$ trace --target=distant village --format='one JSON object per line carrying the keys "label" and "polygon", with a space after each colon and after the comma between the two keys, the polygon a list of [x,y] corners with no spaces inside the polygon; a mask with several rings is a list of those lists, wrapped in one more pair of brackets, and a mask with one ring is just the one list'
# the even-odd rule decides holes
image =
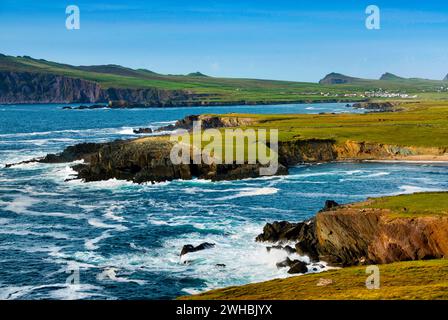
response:
{"label": "distant village", "polygon": [[381,88],[377,91],[367,91],[363,93],[349,93],[341,94],[327,93],[321,92],[320,95],[325,97],[332,96],[354,97],[367,98],[394,98],[413,99],[418,98],[418,95],[412,95],[405,93],[400,93],[384,91]]}

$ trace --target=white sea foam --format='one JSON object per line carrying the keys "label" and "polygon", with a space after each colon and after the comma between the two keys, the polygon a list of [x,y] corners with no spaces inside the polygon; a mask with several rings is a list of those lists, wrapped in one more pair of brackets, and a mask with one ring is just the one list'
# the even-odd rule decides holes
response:
{"label": "white sea foam", "polygon": [[109,231],[105,231],[107,232],[104,232],[99,236],[93,239],[85,240],[85,246],[87,250],[95,250],[99,248],[98,243],[103,240],[111,237]]}
{"label": "white sea foam", "polygon": [[61,232],[50,231],[52,232],[36,232],[28,230],[8,230],[0,229],[0,234],[10,235],[23,236],[27,236],[32,235],[30,236],[46,237],[50,237],[56,239],[62,239],[67,240],[71,238],[66,234]]}
{"label": "white sea foam", "polygon": [[408,185],[404,185],[399,187],[400,191],[395,194],[410,194],[420,192],[431,192],[444,191],[444,189],[438,188],[433,188],[423,187]]}
{"label": "white sea foam", "polygon": [[79,180],[75,180],[71,181],[72,184],[76,184],[84,188],[101,189],[117,189],[121,187],[129,186],[133,186],[137,187],[140,186],[130,181],[122,180],[118,180],[114,178],[115,179],[112,179],[101,181],[88,182],[86,183]]}
{"label": "white sea foam", "polygon": [[224,196],[226,197],[217,198],[218,201],[229,200],[244,197],[259,196],[276,194],[278,192],[278,188],[266,187],[264,188],[246,188],[240,189],[241,191],[234,195]]}
{"label": "white sea foam", "polygon": [[118,130],[117,131],[118,134],[127,135],[135,135],[134,131],[133,131],[134,129],[130,127],[124,127]]}
{"label": "white sea foam", "polygon": [[5,205],[4,210],[13,212],[19,214],[21,214],[33,212],[29,210],[29,208],[36,204],[40,202],[40,200],[26,196],[16,196],[13,201],[9,202],[5,202]]}
{"label": "white sea foam", "polygon": [[128,230],[128,228],[122,225],[116,224],[107,224],[102,221],[99,220],[94,218],[90,218],[92,219],[88,219],[88,223],[93,226],[97,228],[106,229],[114,229],[118,231],[124,231]]}
{"label": "white sea foam", "polygon": [[122,208],[122,206],[112,205],[110,205],[106,210],[104,215],[103,215],[104,217],[114,221],[121,222],[125,221],[126,220],[122,217],[118,215],[118,210],[119,212]]}
{"label": "white sea foam", "polygon": [[[59,286],[59,288],[50,292],[50,298],[60,300],[75,300],[86,299],[96,297],[105,297],[105,295],[100,293],[103,288],[89,284],[84,284],[80,284],[70,285],[63,284]],[[109,299],[112,298],[108,296]]]}
{"label": "white sea foam", "polygon": [[392,174],[389,172],[377,172],[375,173],[374,173],[363,176],[363,178],[368,178],[377,177],[386,176]]}
{"label": "white sea foam", "polygon": [[9,224],[11,221],[11,219],[4,218],[0,218],[0,225],[2,225]]}
{"label": "white sea foam", "polygon": [[117,278],[117,273],[118,269],[116,268],[110,267],[108,268],[107,268],[101,273],[97,275],[97,280],[102,281],[111,281],[125,283],[136,283],[140,285],[143,285],[147,282],[143,280],[132,279],[128,279],[122,276],[118,277]]}

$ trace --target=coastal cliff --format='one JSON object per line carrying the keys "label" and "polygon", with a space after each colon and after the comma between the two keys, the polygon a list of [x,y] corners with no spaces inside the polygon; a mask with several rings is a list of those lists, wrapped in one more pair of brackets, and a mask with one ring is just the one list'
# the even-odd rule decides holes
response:
{"label": "coastal cliff", "polygon": [[196,95],[183,90],[165,90],[153,88],[139,89],[115,88],[103,88],[96,82],[54,74],[46,73],[20,72],[8,71],[0,71],[0,102],[5,104],[12,103],[95,103],[114,101],[126,101],[127,105],[149,106],[156,107],[179,105],[190,102],[196,98]]}
{"label": "coastal cliff", "polygon": [[[341,206],[337,205],[322,210],[313,218],[308,221],[300,223],[276,222],[267,224],[256,240],[264,242],[292,241],[296,242],[296,251],[300,254],[309,256],[313,260],[321,260],[337,266],[347,266],[365,264],[381,264],[401,261],[435,259],[448,257],[448,218],[445,206],[438,211],[437,207],[445,205],[448,201],[448,193],[425,193],[375,199],[371,199],[365,202],[345,205]],[[416,205],[413,201],[423,201],[431,198],[435,203],[432,208],[428,208],[429,213],[419,209],[413,210]],[[398,200],[399,205],[390,208],[381,204]]]}
{"label": "coastal cliff", "polygon": [[316,217],[316,227],[317,249],[320,259],[335,264],[339,264],[343,266],[361,264],[381,264],[401,261],[434,259],[448,257],[448,217],[429,216],[410,218],[390,217],[387,210],[382,209],[358,208],[354,206],[345,206],[334,211],[318,213]]}
{"label": "coastal cliff", "polygon": [[[308,273],[300,276],[214,290],[197,295],[181,297],[179,299],[217,299],[221,300],[234,299],[252,300],[277,299],[287,300],[320,299],[447,299],[448,285],[447,269],[448,263],[448,192],[430,192],[369,199],[363,202],[344,205],[338,205],[332,201],[327,201],[326,207],[313,218],[304,222],[292,223],[286,221],[269,223],[264,228],[263,233],[256,237],[256,241],[277,243],[275,247],[280,248],[279,242],[296,242],[295,251],[301,255],[308,254],[313,259],[330,262],[330,265],[345,267],[317,273]],[[370,291],[366,286],[369,274],[365,266],[376,264],[380,277],[379,289]]]}
{"label": "coastal cliff", "polygon": [[98,84],[94,82],[80,79],[71,78],[59,75],[41,73],[19,72],[10,72],[4,71],[0,73],[0,103],[58,103],[81,102],[85,103],[101,101],[107,101],[104,92]]}

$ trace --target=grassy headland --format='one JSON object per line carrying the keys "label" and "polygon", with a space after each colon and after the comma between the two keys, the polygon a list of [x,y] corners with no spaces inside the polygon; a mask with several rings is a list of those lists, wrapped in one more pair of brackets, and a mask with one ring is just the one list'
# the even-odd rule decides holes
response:
{"label": "grassy headland", "polygon": [[419,193],[394,196],[370,199],[366,202],[354,206],[356,207],[382,209],[385,209],[389,211],[389,215],[393,217],[402,217],[413,218],[425,216],[444,216],[448,215],[448,192],[427,192],[425,193]]}
{"label": "grassy headland", "polygon": [[310,274],[235,287],[213,290],[199,295],[187,296],[179,298],[185,300],[320,300],[365,299],[393,299],[397,300],[414,299],[423,300],[448,299],[448,258],[435,260],[402,262],[380,265],[380,289],[367,289],[365,283],[367,278],[366,267],[361,266],[338,269],[316,274]]}
{"label": "grassy headland", "polygon": [[315,139],[331,139],[341,143],[352,141],[378,143],[401,146],[432,147],[448,148],[448,102],[420,102],[399,105],[406,110],[395,112],[358,114],[331,114],[317,115],[305,114],[283,115],[260,115],[238,114],[222,115],[228,117],[238,117],[251,118],[255,121],[247,127],[258,128],[271,128],[279,130],[279,141]]}

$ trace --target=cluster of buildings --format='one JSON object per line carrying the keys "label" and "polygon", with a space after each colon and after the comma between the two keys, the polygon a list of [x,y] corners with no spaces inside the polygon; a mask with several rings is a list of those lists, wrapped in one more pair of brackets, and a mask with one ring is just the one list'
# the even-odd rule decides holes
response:
{"label": "cluster of buildings", "polygon": [[[397,98],[410,99],[414,99],[418,97],[418,95],[412,95],[405,93],[400,93],[384,91],[380,90],[381,91],[367,91],[363,93],[349,93],[341,94],[327,93],[321,92],[320,95],[325,97],[332,96],[339,97],[337,96],[350,97],[371,98]],[[448,92],[448,88],[446,88],[447,90]]]}

